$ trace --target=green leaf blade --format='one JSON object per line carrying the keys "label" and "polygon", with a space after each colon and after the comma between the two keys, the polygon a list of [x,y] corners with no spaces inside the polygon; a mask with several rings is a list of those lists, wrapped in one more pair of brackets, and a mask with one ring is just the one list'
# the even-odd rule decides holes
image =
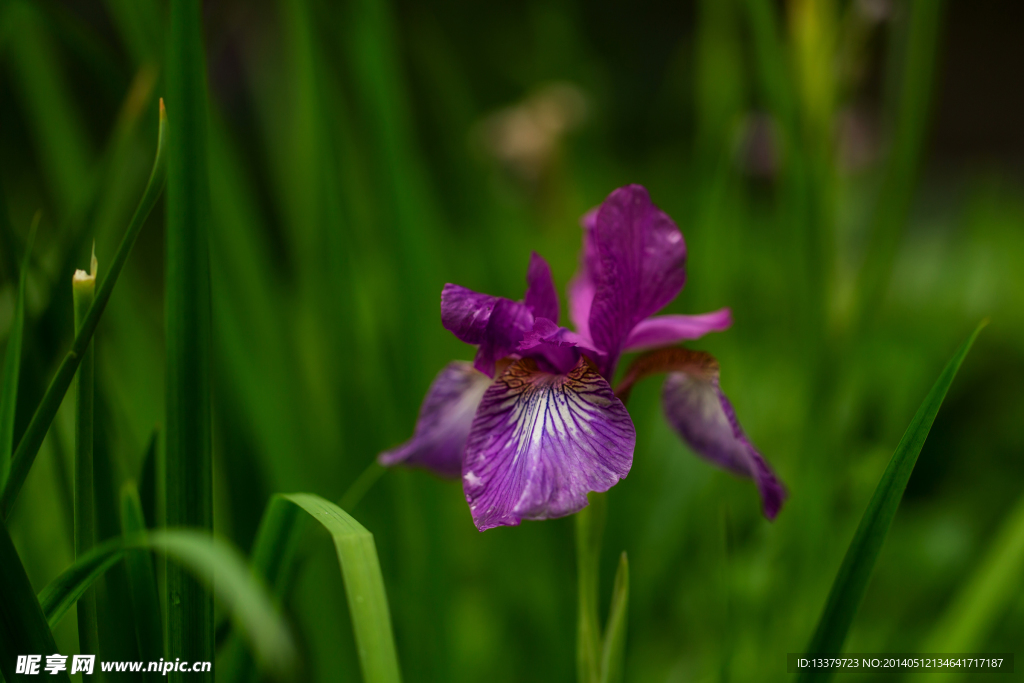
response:
{"label": "green leaf blade", "polygon": [[28,270],[32,246],[39,221],[39,214],[37,213],[30,230],[20,271],[14,314],[5,351],[2,373],[0,377],[0,491],[4,488],[11,468],[16,410],[25,320],[25,301]]}
{"label": "green leaf blade", "polygon": [[[982,328],[987,324],[987,320],[981,323],[960,347],[946,366],[920,406],[894,453],[871,499],[851,542],[834,582],[814,635],[807,649],[810,654],[840,653],[847,633],[864,595],[875,564],[919,455],[941,405],[964,359]],[[824,670],[804,670],[799,681],[825,681],[830,679],[831,672]]]}
{"label": "green leaf blade", "polygon": [[[134,616],[136,633],[140,656],[151,661],[155,661],[164,655],[161,609],[155,571],[150,553],[145,550],[132,550],[126,552],[125,559]],[[141,501],[135,483],[130,481],[124,484],[121,491],[120,512],[123,537],[129,539],[143,534],[147,531]]]}
{"label": "green leaf blade", "polygon": [[[168,193],[166,205],[166,447],[166,525],[212,530],[213,517],[210,365],[211,335],[211,305],[208,233],[210,206],[207,147],[208,108],[201,8],[200,0],[173,0],[170,4],[170,33],[167,58],[167,84],[173,142],[168,150]],[[185,659],[211,661],[214,654],[213,595],[176,564],[168,564],[166,573],[167,651]],[[172,680],[186,680],[183,674],[173,674]],[[213,681],[212,671],[200,680]]]}
{"label": "green leaf blade", "polygon": [[362,670],[365,683],[399,683],[401,678],[387,598],[372,534],[339,507],[315,494],[297,493],[283,496],[317,520],[331,534],[342,569],[345,587]]}
{"label": "green leaf blade", "polygon": [[[33,591],[24,567],[16,550],[5,523],[0,519],[0,584],[3,588],[0,592],[0,672],[8,683],[25,680],[30,681],[37,677],[17,675],[15,667],[18,655],[33,654],[50,654],[58,652],[57,646],[40,604]],[[69,682],[68,672],[64,670],[57,680]]]}
{"label": "green leaf blade", "polygon": [[627,554],[624,550],[621,555],[614,581],[611,604],[604,637],[601,665],[601,683],[620,683],[623,679],[623,669],[628,617],[629,589],[629,567]]}
{"label": "green leaf blade", "polygon": [[111,264],[109,273],[100,283],[93,303],[69,351],[58,368],[13,454],[9,476],[0,496],[0,517],[7,518],[37,455],[48,430],[56,415],[106,307],[114,287],[141,230],[162,192],[166,174],[167,118],[161,101],[157,149],[148,183]]}
{"label": "green leaf blade", "polygon": [[[228,611],[239,630],[244,635],[265,669],[277,678],[287,679],[294,673],[297,655],[291,634],[263,584],[252,575],[238,551],[225,541],[199,530],[171,529],[111,540],[99,545],[77,561],[39,593],[40,612],[49,624],[55,625],[100,576],[129,552],[136,549],[150,549],[163,553],[208,587],[213,586],[218,598]],[[0,569],[0,578],[7,579],[9,572],[6,561]],[[56,652],[55,645],[52,649],[25,650],[21,652]],[[0,539],[0,560],[6,560],[2,539]],[[0,604],[6,599],[6,590]]]}

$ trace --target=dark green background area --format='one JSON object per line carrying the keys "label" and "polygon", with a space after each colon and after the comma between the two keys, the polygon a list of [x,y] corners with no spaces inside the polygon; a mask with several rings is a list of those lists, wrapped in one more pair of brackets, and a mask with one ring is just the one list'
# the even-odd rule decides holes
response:
{"label": "dark green background area", "polygon": [[[606,609],[617,557],[628,551],[631,581],[626,681],[785,681],[785,654],[805,648],[852,533],[903,431],[946,360],[982,317],[992,318],[955,381],[919,461],[846,645],[853,652],[1011,651],[1024,641],[1024,121],[1022,5],[951,0],[935,16],[934,51],[914,28],[928,0],[706,0],[686,3],[226,0],[204,5],[210,101],[211,267],[213,330],[215,528],[247,552],[271,492],[310,491],[336,501],[379,454],[410,436],[425,388],[444,363],[473,353],[440,327],[439,296],[444,282],[520,299],[531,249],[546,257],[562,290],[576,269],[580,216],[618,186],[640,182],[680,226],[688,246],[688,284],[666,313],[699,313],[731,306],[734,327],[689,344],[720,359],[723,385],[745,429],[791,491],[775,523],[762,519],[754,486],[700,462],[673,434],[662,417],[656,380],[638,386],[629,404],[638,435],[633,470],[609,495],[600,592]],[[93,239],[101,270],[112,257],[150,170],[163,80],[166,4],[155,0],[0,0],[0,342],[7,344],[20,253],[34,212],[43,212],[32,261],[16,435],[20,435],[72,337],[70,273],[86,266]],[[478,533],[458,485],[419,471],[388,471],[350,512],[376,536],[405,681],[570,681],[575,675],[576,587],[572,519],[530,523]],[[142,479],[142,457],[164,414],[163,206],[146,225],[96,334],[97,495],[114,497],[125,479]],[[34,586],[39,590],[72,561],[73,397],[60,412],[10,518],[11,532]],[[359,670],[337,561],[327,540],[310,544],[286,608],[298,636],[308,681],[358,680]],[[134,657],[118,599],[124,580],[111,572],[99,589],[101,644],[110,659]],[[513,127],[542,150],[530,157],[495,152],[494,137]],[[76,652],[76,621],[68,617],[55,632],[61,652]],[[537,109],[548,106],[566,130],[538,125]],[[101,537],[119,531],[100,511]]]}

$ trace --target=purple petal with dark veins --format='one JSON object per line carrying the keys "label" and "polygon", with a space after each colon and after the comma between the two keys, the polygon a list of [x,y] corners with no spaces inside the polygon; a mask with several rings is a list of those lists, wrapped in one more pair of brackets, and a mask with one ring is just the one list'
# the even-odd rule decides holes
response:
{"label": "purple petal with dark veins", "polygon": [[378,456],[378,461],[385,466],[400,464],[425,467],[442,476],[455,478],[461,475],[464,448],[478,405],[492,380],[475,370],[469,362],[456,361],[447,365],[437,376],[428,391],[422,404],[413,437],[405,443]]}
{"label": "purple petal with dark veins", "polygon": [[673,299],[684,285],[686,248],[682,235],[673,221],[652,203],[646,189],[638,185],[630,185],[613,191],[601,206],[589,234],[598,257],[597,267],[590,273],[596,288],[588,319],[590,338],[609,353],[609,365],[613,366],[630,333],[639,322],[657,312]]}
{"label": "purple petal with dark veins", "polygon": [[627,338],[624,351],[628,352],[644,350],[678,343],[682,341],[696,339],[710,332],[724,331],[732,325],[731,311],[727,307],[716,311],[699,315],[667,315],[651,317],[641,321],[635,326]]}
{"label": "purple petal with dark veins", "polygon": [[736,474],[753,479],[761,496],[764,515],[771,521],[776,517],[787,495],[786,490],[762,456],[748,439],[737,421],[732,405],[720,389],[716,370],[713,374],[673,372],[666,377],[662,392],[663,408],[668,421],[696,453],[713,463]]}
{"label": "purple petal with dark veins", "polygon": [[524,298],[524,302],[536,318],[546,318],[557,324],[559,317],[559,300],[548,263],[533,251],[528,269],[527,278],[528,287]]}
{"label": "purple petal with dark veins", "polygon": [[635,443],[635,430],[626,408],[613,394],[610,386],[591,364],[582,358],[567,376],[540,371],[533,359],[523,359],[512,364],[486,391],[476,414],[466,446],[463,467],[463,487],[476,525],[480,531],[503,525],[518,525],[522,519],[537,520],[565,516],[584,508],[590,491],[606,491],[630,471]]}

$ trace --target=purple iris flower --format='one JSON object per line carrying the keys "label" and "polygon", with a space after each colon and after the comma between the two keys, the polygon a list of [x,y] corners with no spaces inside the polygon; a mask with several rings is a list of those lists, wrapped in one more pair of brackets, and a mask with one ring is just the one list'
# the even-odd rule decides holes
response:
{"label": "purple iris flower", "polygon": [[[663,409],[670,424],[696,453],[718,466],[755,481],[765,516],[774,520],[787,493],[741,428],[730,403],[719,387],[718,362],[708,354],[675,345],[731,326],[729,308],[698,316],[654,315],[675,298],[685,284],[685,240],[674,222],[652,203],[645,188],[632,184],[614,191],[600,206],[583,217],[584,238],[579,270],[569,286],[569,316],[577,331],[559,326],[559,301],[548,264],[536,253],[531,256],[524,299],[519,301],[477,293],[457,285],[445,284],[441,299],[442,324],[459,339],[478,347],[473,363],[454,361],[440,372],[425,397],[412,439],[380,456],[380,463],[423,466],[443,476],[460,476],[474,521],[479,530],[572,514],[587,505],[587,493],[606,491],[629,473],[635,445],[635,429],[623,402],[637,381],[654,373],[668,373],[662,392]],[[622,353],[647,350],[630,365],[614,391],[610,383]]]}

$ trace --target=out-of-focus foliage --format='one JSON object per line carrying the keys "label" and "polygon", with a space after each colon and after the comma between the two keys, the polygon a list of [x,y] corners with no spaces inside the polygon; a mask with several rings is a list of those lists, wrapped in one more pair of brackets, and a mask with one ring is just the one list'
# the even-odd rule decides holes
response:
{"label": "out-of-focus foliage", "polygon": [[[724,385],[749,435],[787,483],[792,497],[774,524],[762,520],[752,485],[711,468],[689,453],[660,417],[655,382],[638,386],[629,403],[639,436],[632,473],[610,492],[601,566],[602,624],[619,554],[628,551],[630,582],[625,681],[783,681],[784,654],[805,648],[852,533],[899,438],[944,362],[983,316],[993,320],[963,366],[925,445],[846,644],[851,651],[915,651],[930,644],[1007,652],[1024,640],[1020,502],[1024,493],[1024,204],[1021,97],[1013,75],[1021,61],[1018,4],[920,0],[705,0],[677,3],[260,0],[207,2],[204,15],[211,110],[208,130],[213,348],[215,527],[247,551],[272,492],[305,490],[336,501],[381,451],[408,437],[426,386],[445,362],[471,353],[441,328],[437,301],[445,281],[518,299],[531,248],[546,256],[560,285],[575,272],[579,216],[617,186],[638,181],[680,225],[689,246],[689,282],[670,313],[733,307],[734,327],[692,344],[720,358]],[[31,257],[15,431],[16,444],[73,336],[70,276],[88,263],[92,240],[101,263],[110,261],[147,179],[156,139],[157,97],[165,93],[166,4],[157,0],[2,0],[0,12],[0,343],[6,346],[14,315],[18,264],[34,212],[44,211]],[[375,536],[406,681],[567,681],[575,676],[576,598],[572,519],[476,532],[459,486],[420,472],[388,471],[350,512]],[[140,237],[96,334],[97,541],[121,534],[117,500],[123,481],[136,478],[150,525],[159,507],[143,473],[143,454],[164,411],[163,211],[156,211]],[[36,591],[72,564],[73,399],[66,400],[7,523]],[[309,681],[355,680],[360,671],[336,557],[327,543],[308,547],[287,604]],[[133,659],[136,640],[126,573],[118,567],[96,584],[101,647],[107,659]],[[970,616],[969,643],[948,643],[935,624],[957,623],[957,614]],[[69,617],[55,631],[61,652],[76,652],[76,623]]]}

